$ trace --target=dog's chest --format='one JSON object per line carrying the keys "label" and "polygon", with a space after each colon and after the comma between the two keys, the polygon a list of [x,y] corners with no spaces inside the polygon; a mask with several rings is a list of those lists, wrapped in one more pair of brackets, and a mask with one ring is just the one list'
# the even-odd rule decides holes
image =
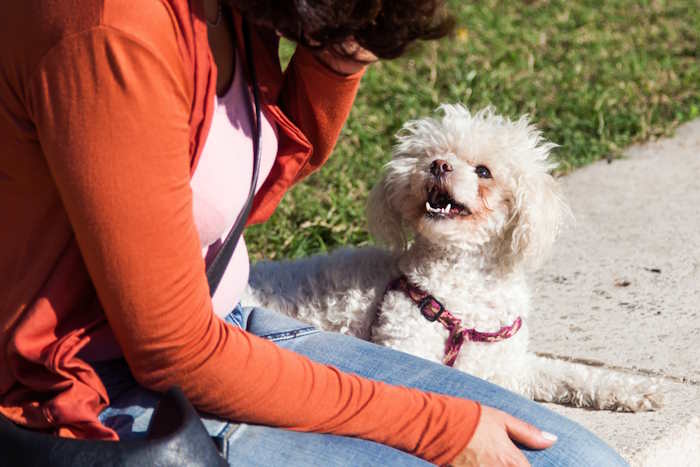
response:
{"label": "dog's chest", "polygon": [[401,291],[389,291],[384,296],[379,308],[378,314],[371,331],[371,340],[376,343],[434,361],[441,361],[444,355],[445,343],[450,333],[440,322],[431,322],[424,318],[416,304]]}
{"label": "dog's chest", "polygon": [[453,315],[461,321],[464,327],[473,328],[486,331],[492,331],[511,324],[517,317],[526,318],[529,311],[530,294],[524,280],[518,276],[513,276],[506,278],[491,277],[471,271],[461,271],[455,270],[450,273],[444,274],[439,278],[427,277],[413,279],[418,286],[438,300]]}

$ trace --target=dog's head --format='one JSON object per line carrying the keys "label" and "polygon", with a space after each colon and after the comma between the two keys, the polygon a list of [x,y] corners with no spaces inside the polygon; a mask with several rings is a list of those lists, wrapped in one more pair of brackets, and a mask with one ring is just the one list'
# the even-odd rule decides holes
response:
{"label": "dog's head", "polygon": [[399,133],[392,160],[387,164],[384,176],[371,192],[368,207],[369,230],[376,239],[396,249],[403,249],[412,235],[419,235],[434,244],[481,251],[504,265],[515,265],[525,259],[539,259],[548,251],[556,236],[567,208],[561,197],[557,183],[550,174],[555,165],[549,158],[549,152],[556,145],[544,141],[539,131],[530,125],[526,117],[513,121],[495,114],[490,107],[472,114],[462,105],[441,105],[441,117],[423,119],[407,122]]}

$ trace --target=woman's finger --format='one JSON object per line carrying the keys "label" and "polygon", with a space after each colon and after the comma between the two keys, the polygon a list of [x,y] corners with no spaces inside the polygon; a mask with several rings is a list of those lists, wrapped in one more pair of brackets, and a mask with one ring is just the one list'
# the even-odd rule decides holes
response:
{"label": "woman's finger", "polygon": [[555,443],[557,439],[556,435],[542,431],[532,425],[514,417],[509,416],[506,420],[506,429],[509,436],[512,440],[530,449],[544,449],[550,447]]}

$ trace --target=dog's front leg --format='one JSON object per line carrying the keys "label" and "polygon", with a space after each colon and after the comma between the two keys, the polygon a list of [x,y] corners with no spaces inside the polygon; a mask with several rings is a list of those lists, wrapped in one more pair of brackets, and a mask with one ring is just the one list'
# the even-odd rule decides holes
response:
{"label": "dog's front leg", "polygon": [[634,412],[654,410],[662,406],[662,397],[658,382],[653,379],[595,367],[529,354],[531,371],[530,386],[529,391],[532,398],[539,401],[603,410]]}

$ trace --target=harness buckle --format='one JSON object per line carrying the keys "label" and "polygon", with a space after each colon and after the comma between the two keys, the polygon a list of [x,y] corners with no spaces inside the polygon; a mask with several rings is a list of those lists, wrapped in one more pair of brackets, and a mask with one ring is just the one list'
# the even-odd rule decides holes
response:
{"label": "harness buckle", "polygon": [[[436,299],[431,295],[428,295],[422,299],[418,305],[424,318],[431,322],[437,321],[445,310],[445,308],[441,302]],[[435,303],[439,306],[439,310],[435,314],[431,316],[426,310],[427,306],[431,304],[431,301]]]}

